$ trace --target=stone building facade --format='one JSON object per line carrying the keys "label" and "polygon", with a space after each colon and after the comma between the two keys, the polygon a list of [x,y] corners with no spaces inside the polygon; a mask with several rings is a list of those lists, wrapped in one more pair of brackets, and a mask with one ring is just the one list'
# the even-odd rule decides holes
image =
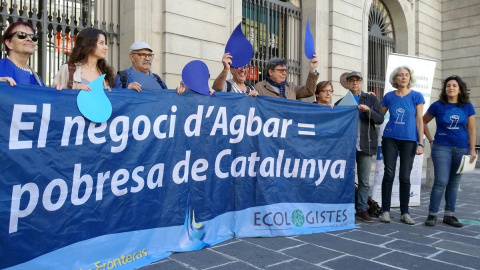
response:
{"label": "stone building facade", "polygon": [[[480,109],[480,0],[274,0],[93,0],[25,1],[13,0],[2,2],[0,12],[0,26],[4,30],[8,23],[19,19],[31,21],[36,27],[40,37],[37,53],[30,63],[42,76],[49,85],[58,67],[68,58],[67,47],[73,47],[74,35],[85,27],[92,26],[100,28],[107,32],[110,48],[107,60],[118,70],[129,67],[128,48],[133,41],[142,40],[150,44],[154,50],[153,71],[161,75],[172,89],[180,83],[182,67],[194,58],[204,61],[209,68],[212,82],[222,69],[221,59],[230,33],[241,22],[245,34],[254,46],[255,51],[252,71],[256,73],[251,80],[259,79],[266,60],[271,56],[277,55],[289,59],[289,80],[302,84],[306,79],[308,63],[303,51],[303,40],[308,19],[319,60],[320,80],[331,80],[335,86],[334,102],[347,92],[339,83],[341,73],[353,70],[362,72],[365,78],[364,91],[378,91],[376,95],[382,96],[381,86],[385,79],[384,68],[386,55],[390,52],[437,60],[431,103],[438,97],[443,78],[454,74],[463,77],[471,89],[471,99],[476,109]],[[480,125],[477,115],[477,131]]]}
{"label": "stone building facade", "polygon": [[[361,71],[365,77],[369,74],[369,17],[372,5],[380,3],[385,9],[393,28],[395,53],[404,54],[437,60],[432,98],[432,102],[437,99],[443,78],[455,74],[464,78],[471,90],[472,103],[480,113],[480,0],[363,0],[310,0],[280,1],[252,1],[255,2],[287,2],[301,9],[301,24],[299,28],[303,40],[306,23],[308,19],[320,61],[318,69],[321,80],[333,81],[335,90],[334,101],[344,95],[347,90],[340,86],[339,79],[342,73],[352,70]],[[135,40],[144,40],[151,44],[156,53],[154,71],[160,73],[171,87],[179,84],[182,67],[192,59],[200,59],[209,66],[212,81],[222,69],[221,59],[228,37],[238,23],[242,21],[242,2],[253,2],[244,0],[185,0],[167,1],[145,0],[141,1],[127,0],[120,3],[120,53],[126,57],[120,57],[120,67],[125,68],[129,65],[127,56],[129,45]],[[306,77],[308,61],[301,51],[301,83]],[[369,90],[365,81],[364,90]],[[297,50],[304,50],[301,45]]]}

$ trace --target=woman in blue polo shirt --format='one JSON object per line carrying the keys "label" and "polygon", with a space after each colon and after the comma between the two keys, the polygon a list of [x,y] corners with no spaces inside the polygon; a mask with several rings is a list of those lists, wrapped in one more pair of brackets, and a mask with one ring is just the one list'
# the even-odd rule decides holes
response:
{"label": "woman in blue polo shirt", "polygon": [[409,214],[408,206],[410,197],[410,175],[413,165],[415,155],[423,154],[424,147],[421,143],[423,136],[423,121],[422,119],[424,99],[421,93],[410,89],[415,82],[415,78],[413,70],[405,66],[399,66],[390,74],[390,82],[393,87],[397,89],[386,94],[381,102],[381,110],[384,115],[389,111],[390,117],[383,134],[382,143],[382,150],[385,168],[382,184],[382,208],[383,212],[380,218],[382,222],[390,223],[390,211],[392,191],[395,174],[397,156],[400,155],[399,182],[400,186],[399,191],[400,208],[401,214],[400,220],[410,225],[416,224]]}
{"label": "woman in blue polo shirt", "polygon": [[[443,222],[454,227],[461,227],[463,226],[454,215],[459,183],[461,179],[461,174],[456,173],[459,167],[462,156],[470,154],[470,163],[473,162],[476,156],[475,147],[476,141],[475,112],[474,108],[469,99],[469,93],[466,85],[460,77],[454,75],[445,79],[438,101],[433,103],[423,117],[425,134],[432,147],[432,158],[434,166],[434,184],[431,191],[429,209],[429,213],[424,225],[431,226],[435,225],[440,204],[445,192],[445,209]],[[427,125],[435,117],[437,127],[434,139],[433,141]]]}

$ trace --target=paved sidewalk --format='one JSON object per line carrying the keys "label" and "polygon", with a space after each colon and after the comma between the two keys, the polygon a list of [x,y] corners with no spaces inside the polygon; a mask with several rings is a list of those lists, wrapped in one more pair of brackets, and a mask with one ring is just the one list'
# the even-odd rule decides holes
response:
{"label": "paved sidewalk", "polygon": [[[461,190],[458,194],[456,216],[466,225],[462,228],[455,228],[442,223],[443,214],[439,213],[436,227],[426,227],[423,223],[428,213],[429,189],[422,188],[420,207],[411,207],[410,212],[418,224],[411,226],[399,222],[400,213],[398,208],[392,210],[392,224],[383,224],[377,219],[372,223],[355,222],[362,228],[333,232],[287,237],[261,238],[235,238],[217,245],[197,251],[173,254],[169,257],[142,268],[140,270],[212,269],[216,270],[231,269],[337,269],[429,269],[433,270],[480,269],[480,170],[476,169],[475,173],[464,175],[461,184]],[[444,201],[441,206],[443,210]]]}

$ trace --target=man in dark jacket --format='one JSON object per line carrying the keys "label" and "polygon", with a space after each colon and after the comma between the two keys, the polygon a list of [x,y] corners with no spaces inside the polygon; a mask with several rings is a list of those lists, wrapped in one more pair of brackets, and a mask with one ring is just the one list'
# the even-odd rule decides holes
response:
{"label": "man in dark jacket", "polygon": [[[381,104],[375,95],[369,94],[362,92],[363,77],[361,73],[353,71],[346,76],[348,88],[351,93],[358,98],[359,122],[356,149],[356,156],[358,183],[358,188],[356,196],[356,218],[360,219],[366,222],[373,222],[373,220],[367,211],[369,207],[367,202],[370,190],[369,185],[369,179],[371,168],[372,156],[376,154],[378,143],[378,136],[375,125],[379,125],[383,123],[384,117],[380,110]],[[340,102],[339,100],[336,104]]]}

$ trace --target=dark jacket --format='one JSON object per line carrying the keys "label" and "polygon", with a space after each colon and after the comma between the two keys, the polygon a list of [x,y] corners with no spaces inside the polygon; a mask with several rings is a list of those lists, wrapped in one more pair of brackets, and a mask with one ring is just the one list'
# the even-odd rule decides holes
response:
{"label": "dark jacket", "polygon": [[[379,125],[383,123],[384,117],[382,113],[380,108],[381,104],[375,95],[360,92],[359,99],[359,105],[367,105],[370,109],[370,111],[365,113],[360,111],[359,110],[360,131],[360,148],[363,153],[370,155],[375,155],[377,150],[378,142],[378,136],[375,125]],[[336,105],[342,100],[340,99],[334,104]]]}

